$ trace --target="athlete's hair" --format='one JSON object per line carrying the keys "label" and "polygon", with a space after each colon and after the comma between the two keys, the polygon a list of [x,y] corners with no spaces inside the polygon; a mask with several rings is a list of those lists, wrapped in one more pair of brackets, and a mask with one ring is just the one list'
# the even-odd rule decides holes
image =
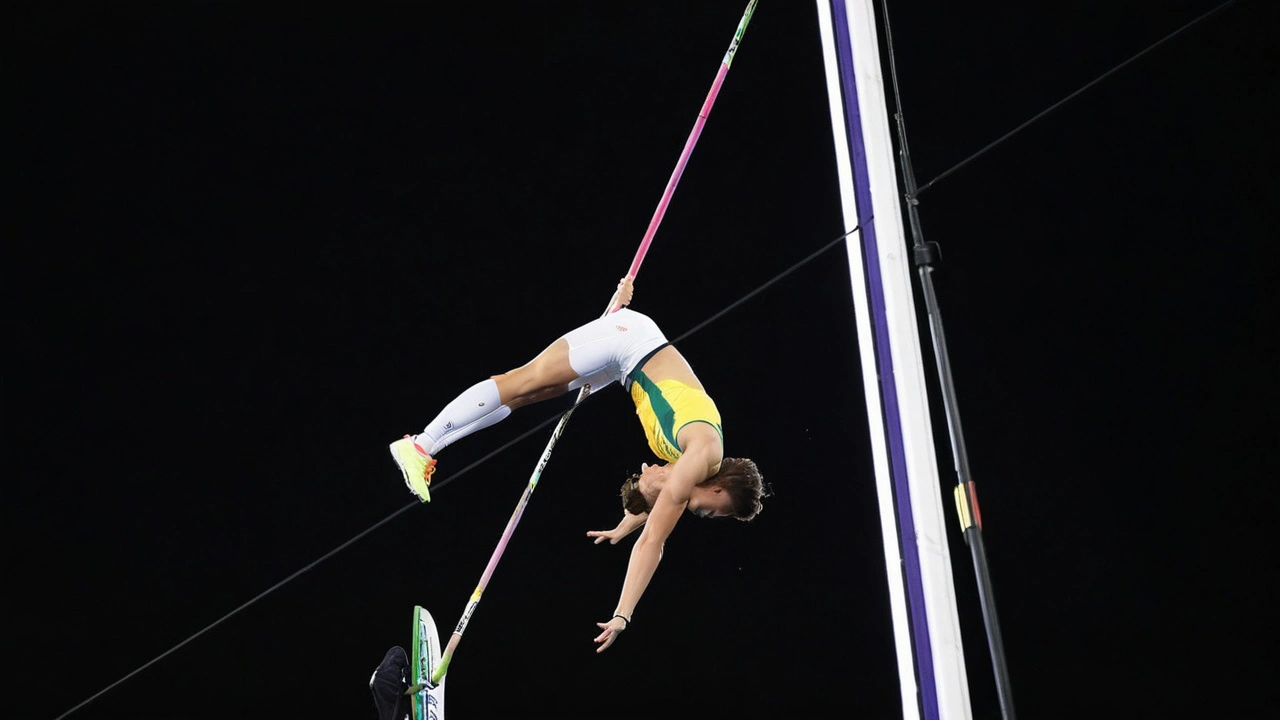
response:
{"label": "athlete's hair", "polygon": [[730,497],[732,516],[741,521],[752,521],[762,509],[762,499],[768,497],[771,493],[755,463],[751,459],[726,457],[722,460],[719,472],[698,485],[724,488]]}
{"label": "athlete's hair", "polygon": [[[743,458],[723,458],[719,473],[697,484],[701,487],[722,487],[729,495],[732,516],[741,521],[751,521],[762,510],[762,499],[772,494],[765,483],[757,466],[752,460]],[[639,473],[633,473],[622,484],[620,491],[625,511],[637,515],[647,513],[651,510],[651,506],[638,489]]]}
{"label": "athlete's hair", "polygon": [[647,514],[651,508],[649,503],[640,492],[638,485],[640,473],[633,473],[622,484],[620,493],[625,511],[634,515]]}

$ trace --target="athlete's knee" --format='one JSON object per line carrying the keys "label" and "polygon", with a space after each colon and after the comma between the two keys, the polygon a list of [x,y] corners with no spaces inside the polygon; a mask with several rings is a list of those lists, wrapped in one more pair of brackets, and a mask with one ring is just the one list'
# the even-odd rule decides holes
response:
{"label": "athlete's knee", "polygon": [[505,405],[511,405],[511,400],[524,394],[528,391],[527,386],[527,380],[519,368],[491,376],[497,387],[501,402]]}
{"label": "athlete's knee", "polygon": [[560,338],[527,364],[490,377],[497,383],[503,404],[514,407],[551,398],[567,392],[568,386],[577,376],[568,359],[568,343]]}
{"label": "athlete's knee", "polygon": [[513,400],[517,404],[512,406],[513,408],[521,406],[540,402],[554,398],[564,394],[568,391],[568,385],[552,385],[539,388]]}
{"label": "athlete's knee", "polygon": [[500,374],[492,376],[497,386],[501,403],[509,407],[514,408],[551,397],[545,393],[551,388],[550,383],[544,378],[535,365],[531,364],[516,368]]}
{"label": "athlete's knee", "polygon": [[568,387],[563,385],[555,386],[536,387],[526,392],[500,393],[502,404],[514,410],[521,407],[557,397],[567,392]]}

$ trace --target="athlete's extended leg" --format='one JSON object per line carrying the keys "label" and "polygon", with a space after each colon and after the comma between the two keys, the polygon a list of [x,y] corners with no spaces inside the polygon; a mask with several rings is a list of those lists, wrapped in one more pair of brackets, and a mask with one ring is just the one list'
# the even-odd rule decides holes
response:
{"label": "athlete's extended leg", "polygon": [[556,397],[568,392],[570,384],[579,377],[569,361],[569,342],[561,336],[532,360],[524,365],[490,378],[495,382],[502,404],[513,409]]}
{"label": "athlete's extended leg", "polygon": [[508,417],[513,409],[564,394],[577,376],[569,362],[569,345],[562,337],[550,345],[529,363],[475,384],[454,399],[416,436],[407,436],[391,444],[390,449],[412,492],[425,501],[429,501],[429,486],[435,466],[434,455],[457,440],[495,424]]}
{"label": "athlete's extended leg", "polygon": [[558,339],[525,365],[491,377],[473,385],[448,404],[424,429],[416,438],[416,442],[429,454],[433,455],[460,439],[503,420],[515,409],[536,402],[555,397],[567,392],[569,383],[577,377],[568,360],[568,346],[565,340]]}
{"label": "athlete's extended leg", "polygon": [[500,422],[516,408],[556,397],[587,384],[591,384],[593,393],[622,378],[642,356],[665,341],[661,331],[645,316],[623,308],[612,315],[587,323],[557,339],[526,364],[473,385],[453,400],[417,436],[407,436],[391,444],[390,450],[412,491],[425,501],[429,500],[428,488],[435,465],[434,455],[457,440]]}

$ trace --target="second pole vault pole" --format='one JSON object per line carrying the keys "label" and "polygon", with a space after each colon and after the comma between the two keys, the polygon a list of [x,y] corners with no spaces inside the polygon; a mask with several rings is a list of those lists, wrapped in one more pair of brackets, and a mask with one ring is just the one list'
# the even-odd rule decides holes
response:
{"label": "second pole vault pole", "polygon": [[[564,430],[573,411],[592,391],[588,385],[581,388],[573,406],[564,413],[555,428],[501,537],[449,641],[439,664],[429,680],[433,685],[438,684],[446,673],[452,657],[492,575],[529,500],[551,455],[553,448]],[[738,25],[732,41],[723,58],[716,76],[674,170],[628,271],[627,277],[634,279],[637,274],[681,176],[704,126],[758,1],[750,0]],[[602,316],[607,315],[617,310],[612,299]],[[409,688],[408,695],[423,689],[421,685]]]}

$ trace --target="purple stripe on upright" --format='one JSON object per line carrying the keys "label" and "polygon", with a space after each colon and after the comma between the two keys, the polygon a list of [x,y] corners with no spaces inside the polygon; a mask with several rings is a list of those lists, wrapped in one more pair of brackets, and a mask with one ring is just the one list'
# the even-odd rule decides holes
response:
{"label": "purple stripe on upright", "polygon": [[851,150],[855,194],[865,252],[866,271],[875,342],[875,349],[881,388],[881,399],[889,447],[890,467],[896,500],[900,545],[903,556],[911,620],[911,630],[923,715],[929,720],[936,720],[939,716],[936,686],[914,524],[892,356],[890,350],[883,282],[881,278],[874,219],[864,220],[871,217],[872,199],[858,100],[858,92],[844,0],[831,0],[836,50],[846,118],[846,129]]}

